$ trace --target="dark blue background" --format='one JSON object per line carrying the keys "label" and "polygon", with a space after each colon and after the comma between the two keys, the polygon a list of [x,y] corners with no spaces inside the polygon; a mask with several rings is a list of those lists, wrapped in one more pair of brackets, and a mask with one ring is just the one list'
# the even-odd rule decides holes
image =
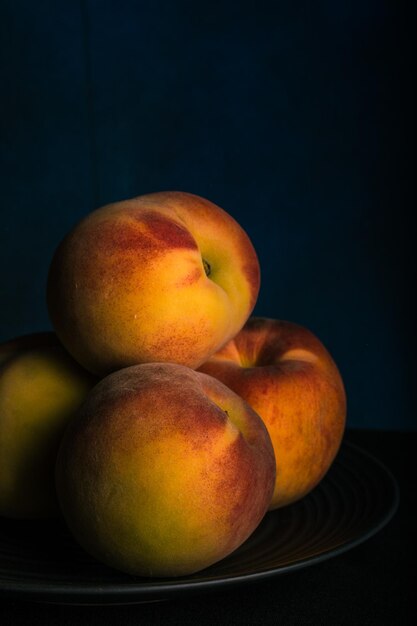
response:
{"label": "dark blue background", "polygon": [[54,248],[66,232],[83,215],[104,203],[153,191],[176,188],[205,196],[229,211],[249,233],[260,257],[263,281],[256,314],[300,322],[318,335],[333,354],[345,380],[348,395],[350,427],[417,428],[413,395],[415,374],[415,268],[413,220],[415,149],[415,3],[398,1],[230,2],[92,0],[80,2],[5,0],[0,5],[1,234],[0,238],[1,339],[50,327],[44,297],[47,270]]}

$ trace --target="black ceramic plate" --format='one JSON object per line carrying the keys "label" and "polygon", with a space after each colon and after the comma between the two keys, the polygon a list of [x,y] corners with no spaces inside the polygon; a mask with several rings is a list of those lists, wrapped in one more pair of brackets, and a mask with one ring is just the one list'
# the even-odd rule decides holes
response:
{"label": "black ceramic plate", "polygon": [[64,526],[57,522],[53,524],[11,521],[0,517],[0,592],[25,599],[70,604],[101,604],[136,603],[166,599],[172,596],[240,584],[288,572],[311,565],[344,552],[372,536],[390,520],[398,505],[398,488],[390,472],[376,459],[354,445],[344,442],[331,469],[316,489],[299,502],[280,510],[269,512],[253,535],[234,553],[220,562],[194,575],[173,579],[149,579],[127,576],[103,566],[91,558],[74,542]]}

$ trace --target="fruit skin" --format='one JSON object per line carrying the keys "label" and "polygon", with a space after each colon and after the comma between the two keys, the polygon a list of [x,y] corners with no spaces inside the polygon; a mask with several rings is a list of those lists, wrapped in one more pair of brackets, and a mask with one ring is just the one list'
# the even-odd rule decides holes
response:
{"label": "fruit skin", "polygon": [[53,325],[60,339],[70,353],[86,368],[95,373],[103,375],[127,366],[145,362],[173,362],[196,368],[240,330],[254,307],[259,292],[260,274],[258,259],[248,236],[230,215],[206,199],[185,192],[159,192],[108,205],[91,213],[68,234],[58,248],[51,262],[47,292],[48,308]]}
{"label": "fruit skin", "polygon": [[275,481],[275,459],[269,435],[258,415],[238,396],[215,379],[177,364],[154,363],[128,367],[108,376],[93,389],[78,416],[69,426],[62,441],[56,465],[57,490],[65,520],[78,542],[96,558],[113,567],[132,574],[157,577],[186,575],[207,567],[235,550],[256,528],[268,508]]}
{"label": "fruit skin", "polygon": [[68,355],[53,333],[37,333],[30,335],[22,336],[0,345],[0,515],[20,519],[43,518],[59,515],[59,508],[55,492],[54,473],[56,455],[64,428],[84,399],[96,380]]}
{"label": "fruit skin", "polygon": [[262,418],[270,434],[276,456],[277,472],[274,494],[270,509],[282,507],[303,497],[323,478],[337,453],[344,433],[346,414],[346,397],[343,382],[335,362],[321,342],[307,329],[291,322],[252,317],[246,324],[239,334],[202,366],[199,370],[217,378],[245,399]]}

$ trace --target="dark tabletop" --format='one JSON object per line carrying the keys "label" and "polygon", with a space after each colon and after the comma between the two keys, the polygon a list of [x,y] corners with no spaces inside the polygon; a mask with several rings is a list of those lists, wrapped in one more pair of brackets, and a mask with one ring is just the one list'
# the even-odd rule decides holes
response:
{"label": "dark tabletop", "polygon": [[416,552],[415,534],[416,518],[414,513],[416,496],[415,481],[415,468],[417,433],[347,430],[346,439],[357,444],[379,458],[392,472],[396,478],[400,489],[400,505],[393,519],[380,532],[364,543],[341,555],[307,568],[285,575],[231,589],[147,604],[123,606],[65,606],[40,604],[2,598],[0,605],[0,624],[5,626],[32,625],[94,625],[120,624],[128,626],[135,624],[162,624],[166,626],[190,624],[209,625],[267,625],[271,624],[296,625],[394,625],[404,626],[416,623],[415,601],[411,602],[411,574],[415,561]]}

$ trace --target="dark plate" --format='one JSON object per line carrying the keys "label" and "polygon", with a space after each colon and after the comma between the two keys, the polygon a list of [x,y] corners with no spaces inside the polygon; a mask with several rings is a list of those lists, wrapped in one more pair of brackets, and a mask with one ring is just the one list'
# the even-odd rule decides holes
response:
{"label": "dark plate", "polygon": [[62,523],[18,522],[0,518],[0,592],[25,599],[68,604],[100,604],[137,603],[167,599],[174,596],[240,584],[282,574],[320,562],[348,550],[369,538],[378,531],[390,520],[398,505],[398,487],[390,472],[376,459],[361,449],[344,441],[332,468],[316,489],[299,502],[280,510],[269,512],[252,536],[234,553],[220,562],[194,575],[173,579],[150,579],[131,577],[110,569],[93,560],[74,542]]}

